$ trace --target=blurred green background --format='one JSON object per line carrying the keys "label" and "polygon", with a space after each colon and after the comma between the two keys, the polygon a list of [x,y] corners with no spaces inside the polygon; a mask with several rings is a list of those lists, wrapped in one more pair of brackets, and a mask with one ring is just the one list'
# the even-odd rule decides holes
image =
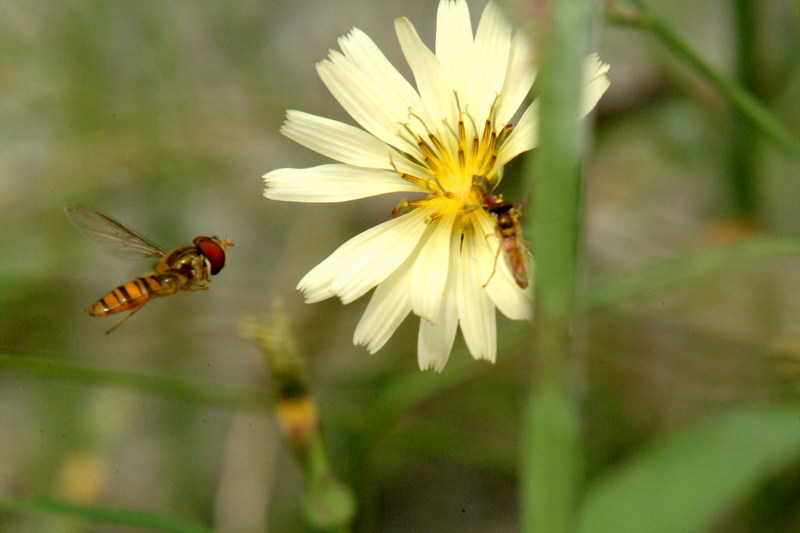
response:
{"label": "blurred green background", "polygon": [[[349,237],[386,219],[398,199],[384,197],[331,206],[283,203],[263,199],[261,175],[274,168],[312,166],[326,161],[277,134],[286,109],[298,109],[351,122],[317,78],[314,66],[353,25],[365,30],[403,73],[408,73],[391,27],[392,18],[407,15],[432,46],[436,5],[434,1],[62,1],[0,0],[0,354],[16,358],[37,357],[128,373],[172,375],[242,389],[266,388],[270,380],[259,352],[236,332],[245,315],[266,315],[279,296],[298,336],[321,410],[334,470],[357,492],[360,531],[506,532],[517,528],[519,410],[530,369],[519,325],[500,319],[501,348],[496,366],[471,361],[460,339],[443,375],[419,374],[416,359],[416,319],[408,320],[382,351],[372,357],[350,341],[367,298],[347,307],[334,300],[307,306],[294,288],[299,278]],[[299,503],[303,480],[269,413],[66,379],[46,379],[0,366],[0,498],[49,499],[179,514],[229,532],[302,531]],[[612,87],[599,104],[585,196],[585,287],[673,258],[763,235],[796,235],[800,229],[800,165],[756,136],[746,137],[719,94],[644,32],[601,24],[594,39],[601,58],[611,64]],[[769,258],[736,263],[704,276],[581,315],[577,330],[583,371],[576,371],[576,385],[584,390],[588,474],[598,475],[652,438],[734,405],[797,398],[800,391],[800,259]],[[237,244],[209,291],[155,301],[111,335],[101,335],[116,319],[90,319],[80,309],[151,266],[125,263],[99,253],[70,225],[61,208],[67,202],[82,202],[108,213],[169,249],[202,234],[216,234]],[[800,63],[797,1],[753,2],[754,66],[746,83],[794,132],[800,132]],[[660,0],[652,3],[706,59],[724,72],[733,73],[739,57],[733,1]],[[713,532],[800,531],[800,466],[765,484],[758,494],[717,519]],[[0,513],[1,533],[35,532],[130,531],[61,517]],[[513,200],[518,168],[510,167],[502,187]],[[734,178],[742,171],[753,192],[743,193]],[[484,3],[470,2],[474,22]]]}

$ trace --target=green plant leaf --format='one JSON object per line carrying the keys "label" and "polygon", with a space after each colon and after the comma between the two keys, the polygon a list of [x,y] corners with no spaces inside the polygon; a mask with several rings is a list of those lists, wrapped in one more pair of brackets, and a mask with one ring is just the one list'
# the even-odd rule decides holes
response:
{"label": "green plant leaf", "polygon": [[584,502],[578,529],[578,533],[697,533],[708,531],[722,511],[751,494],[765,478],[773,475],[800,457],[800,405],[752,407],[712,417],[690,428],[668,437],[647,449],[595,483]]}
{"label": "green plant leaf", "polygon": [[163,375],[135,373],[131,372],[91,367],[60,359],[0,354],[0,372],[17,372],[31,376],[103,386],[111,386],[159,395],[193,403],[204,404],[236,409],[265,410],[271,407],[272,403],[267,393],[261,390],[241,389],[200,380]]}
{"label": "green plant leaf", "polygon": [[630,297],[671,287],[698,277],[712,274],[732,266],[759,259],[800,256],[800,239],[793,237],[765,237],[739,244],[715,248],[660,262],[652,266],[623,275],[615,279],[588,289],[578,297],[578,307],[585,310],[595,308],[612,306]]}
{"label": "green plant leaf", "polygon": [[49,501],[0,500],[0,510],[4,511],[31,514],[57,514],[82,519],[96,523],[103,523],[142,528],[154,532],[179,533],[214,533],[211,529],[190,520],[169,515],[152,513],[136,510],[106,507],[75,505],[61,502]]}

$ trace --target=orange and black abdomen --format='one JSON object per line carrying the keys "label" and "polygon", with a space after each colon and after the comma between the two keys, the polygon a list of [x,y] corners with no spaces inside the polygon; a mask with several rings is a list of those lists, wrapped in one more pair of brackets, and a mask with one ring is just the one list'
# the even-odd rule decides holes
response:
{"label": "orange and black abdomen", "polygon": [[104,316],[133,309],[142,305],[154,297],[171,295],[179,290],[180,284],[174,275],[166,274],[150,274],[133,279],[125,284],[118,287],[101,298],[87,310],[90,316]]}

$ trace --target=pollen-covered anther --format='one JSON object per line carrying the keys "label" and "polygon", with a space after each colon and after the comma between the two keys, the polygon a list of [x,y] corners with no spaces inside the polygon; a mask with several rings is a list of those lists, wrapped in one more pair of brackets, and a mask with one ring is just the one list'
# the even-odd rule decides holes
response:
{"label": "pollen-covered anther", "polygon": [[433,133],[429,132],[428,136],[431,142],[436,148],[440,154],[445,153],[447,149],[446,148],[441,142],[437,136]]}
{"label": "pollen-covered anther", "polygon": [[422,139],[418,138],[417,144],[421,151],[423,156],[424,161],[426,165],[430,170],[435,171],[439,169],[440,167],[439,163],[440,159],[438,155],[434,153],[433,149],[429,146],[427,142]]}

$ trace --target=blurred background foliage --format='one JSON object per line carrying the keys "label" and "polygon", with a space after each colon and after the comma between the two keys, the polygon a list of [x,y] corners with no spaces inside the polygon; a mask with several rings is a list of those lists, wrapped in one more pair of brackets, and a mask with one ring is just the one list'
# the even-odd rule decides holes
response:
{"label": "blurred background foliage", "polygon": [[[417,320],[407,320],[386,347],[373,357],[350,342],[366,300],[344,307],[336,300],[306,306],[294,287],[299,278],[349,237],[386,219],[398,198],[376,198],[336,206],[271,202],[261,197],[261,174],[274,168],[311,166],[325,161],[277,134],[287,108],[350,121],[316,76],[314,66],[354,24],[367,32],[401,71],[408,73],[391,28],[391,18],[408,15],[428,44],[433,42],[435,2],[425,1],[62,1],[0,0],[0,355],[0,499],[49,500],[168,513],[231,532],[302,531],[298,500],[303,481],[265,404],[246,394],[268,388],[270,377],[258,351],[236,331],[243,316],[268,314],[274,298],[281,298],[308,364],[334,472],[353,488],[359,503],[358,531],[508,531],[517,528],[519,408],[531,366],[520,354],[525,328],[501,319],[498,364],[472,363],[460,340],[443,374],[419,374],[415,354]],[[744,127],[718,92],[647,33],[606,23],[597,27],[596,49],[611,66],[612,87],[599,104],[585,195],[585,289],[669,259],[763,236],[793,236],[800,232],[800,164]],[[575,376],[585,392],[585,427],[588,475],[592,477],[625,460],[650,440],[732,406],[798,399],[800,372],[800,258],[764,257],[728,263],[725,268],[586,311],[578,321],[579,355],[587,370]],[[796,2],[658,0],[651,2],[702,57],[752,90],[789,128],[800,135],[800,8]],[[64,203],[83,202],[110,214],[168,249],[207,233],[234,240],[227,265],[208,291],[156,301],[108,337],[101,334],[115,319],[90,319],[80,310],[112,288],[150,269],[104,256],[80,237],[62,213]],[[716,519],[712,532],[800,532],[800,468],[794,466]],[[61,516],[0,511],[0,532],[130,531]],[[140,375],[172,376],[196,385],[194,396],[172,382],[148,391],[134,377]],[[130,386],[103,374],[75,378],[72,366],[134,375]],[[23,358],[44,358],[67,366],[47,372],[14,365]],[[513,201],[518,169],[511,166],[502,188]],[[483,2],[471,2],[474,22]]]}

